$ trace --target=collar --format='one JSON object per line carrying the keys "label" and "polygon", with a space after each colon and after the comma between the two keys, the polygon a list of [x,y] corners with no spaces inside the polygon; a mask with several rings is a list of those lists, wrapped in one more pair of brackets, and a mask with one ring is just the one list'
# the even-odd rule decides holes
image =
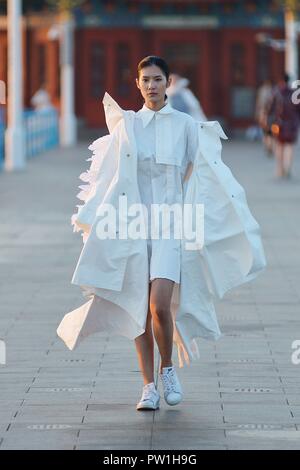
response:
{"label": "collar", "polygon": [[137,113],[142,120],[144,129],[148,124],[149,124],[155,114],[163,115],[170,114],[175,111],[173,107],[167,102],[164,107],[163,107],[158,111],[154,111],[149,108],[144,104],[142,108]]}

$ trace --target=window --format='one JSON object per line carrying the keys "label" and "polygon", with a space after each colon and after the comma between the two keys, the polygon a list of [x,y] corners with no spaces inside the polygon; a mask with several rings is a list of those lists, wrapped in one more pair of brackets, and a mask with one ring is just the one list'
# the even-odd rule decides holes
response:
{"label": "window", "polygon": [[231,117],[238,119],[250,119],[254,116],[255,96],[255,88],[247,85],[246,66],[246,48],[244,44],[240,42],[232,42],[230,50],[230,69],[231,79],[230,83],[231,91]]}
{"label": "window", "polygon": [[246,57],[245,48],[244,44],[240,43],[232,43],[230,51],[230,59],[231,81],[231,85],[244,85],[246,80],[245,73],[245,63]]}
{"label": "window", "polygon": [[257,55],[256,53],[257,61],[257,71],[256,69],[257,77],[257,85],[259,85],[265,80],[269,78],[270,78],[271,64],[271,48],[265,45],[258,45],[257,48]]}
{"label": "window", "polygon": [[163,48],[163,52],[162,56],[166,59],[172,73],[177,73],[182,76],[189,79],[190,83],[190,87],[196,94],[199,88],[198,77],[198,68],[201,58],[200,48],[199,45],[192,43],[173,42],[166,44]]}
{"label": "window", "polygon": [[96,42],[91,44],[89,61],[90,77],[90,94],[91,98],[97,98],[97,99],[103,95],[105,91],[105,69],[106,65],[105,48],[103,44]]}
{"label": "window", "polygon": [[254,116],[255,95],[255,91],[252,87],[240,86],[235,86],[231,88],[231,117],[238,119],[250,119]]}
{"label": "window", "polygon": [[130,95],[132,83],[131,71],[130,67],[131,63],[130,56],[130,47],[128,43],[119,43],[116,48],[116,92],[119,97],[126,97]]}
{"label": "window", "polygon": [[45,85],[46,79],[46,48],[45,44],[39,44],[37,54],[38,52],[38,86],[40,87],[44,85]]}

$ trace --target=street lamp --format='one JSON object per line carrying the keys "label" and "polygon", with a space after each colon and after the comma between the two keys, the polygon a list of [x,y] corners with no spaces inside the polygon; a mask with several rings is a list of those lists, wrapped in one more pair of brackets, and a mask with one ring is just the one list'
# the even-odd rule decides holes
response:
{"label": "street lamp", "polygon": [[289,76],[293,83],[298,77],[298,35],[300,23],[297,22],[297,11],[300,10],[300,0],[277,0],[276,2],[284,11],[285,35],[285,39],[274,39],[269,34],[263,33],[258,33],[256,36],[256,41],[279,51],[285,51],[285,71]]}
{"label": "street lamp", "polygon": [[285,42],[286,40],[285,49],[285,69],[286,73],[290,76],[292,82],[298,78],[298,39],[299,25],[296,20],[297,18],[297,12],[300,8],[300,0],[277,0],[277,3],[284,9],[285,27]]}
{"label": "street lamp", "polygon": [[84,3],[84,0],[62,0],[58,1],[50,0],[46,2],[59,13],[59,23],[58,27],[52,27],[47,34],[50,39],[54,39],[58,38],[60,41],[60,55],[61,77],[61,104],[60,127],[60,141],[61,145],[66,147],[75,145],[77,138],[77,125],[75,113],[74,98],[75,93],[74,86],[74,30],[75,26],[72,11],[75,7],[79,6]]}

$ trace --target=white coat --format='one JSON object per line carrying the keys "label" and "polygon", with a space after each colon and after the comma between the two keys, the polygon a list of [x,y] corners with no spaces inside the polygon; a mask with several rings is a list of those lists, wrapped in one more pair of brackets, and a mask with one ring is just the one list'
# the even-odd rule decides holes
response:
{"label": "white coat", "polygon": [[[127,194],[128,204],[140,202],[137,175],[137,153],[133,127],[135,112],[122,110],[109,94],[105,93],[103,101],[107,125],[110,133],[94,142],[89,148],[94,152],[90,169],[79,177],[87,183],[78,195],[84,202],[72,220],[76,231],[84,229],[84,244],[71,283],[81,286],[88,300],[84,305],[65,315],[56,332],[70,349],[74,349],[82,338],[98,331],[106,331],[133,339],[144,332],[148,308],[149,283],[148,272],[147,241],[143,239],[99,239],[96,234],[97,220],[97,209],[104,203],[111,203],[118,210],[118,197],[123,194]],[[174,324],[174,341],[178,347],[179,367],[198,357],[196,338],[218,339],[221,335],[213,302],[214,298],[222,298],[227,291],[254,278],[266,265],[259,226],[248,208],[244,190],[221,159],[221,138],[228,139],[218,121],[198,122],[199,142],[192,173],[184,185],[183,199],[185,204],[204,204],[204,246],[196,250],[186,250],[185,239],[181,240],[181,284],[174,284],[171,307]]]}

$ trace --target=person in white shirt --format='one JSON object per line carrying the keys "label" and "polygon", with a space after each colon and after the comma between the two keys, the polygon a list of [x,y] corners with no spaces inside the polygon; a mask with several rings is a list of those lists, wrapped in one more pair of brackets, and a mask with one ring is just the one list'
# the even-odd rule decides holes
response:
{"label": "person in white shirt", "polygon": [[[182,389],[172,362],[173,341],[177,347],[179,368],[200,357],[195,338],[218,340],[221,335],[213,300],[222,298],[229,290],[253,279],[263,270],[266,264],[259,226],[248,207],[244,190],[221,159],[222,140],[228,138],[217,121],[198,122],[189,115],[172,108],[166,97],[166,91],[171,82],[167,64],[160,57],[150,56],[140,61],[136,83],[145,102],[140,111],[125,110],[106,92],[103,98],[104,111],[109,134],[97,139],[89,148],[93,153],[90,168],[79,176],[82,182],[77,198],[84,202],[70,219],[75,231],[82,231],[84,245],[77,263],[71,282],[81,287],[84,295],[88,299],[82,306],[65,314],[57,329],[57,334],[71,351],[87,336],[102,331],[134,339],[144,383],[142,396],[137,405],[138,410],[147,409],[156,410],[159,406],[160,396],[154,381],[154,338],[157,343],[161,359],[160,370],[165,401],[169,405],[176,405],[183,399]],[[156,238],[138,227],[150,220],[151,229],[161,225],[145,210],[157,205],[169,208],[171,236],[165,237],[164,226]],[[178,226],[171,210],[175,206],[180,209],[179,220],[187,207],[192,208],[179,234],[172,231]],[[204,222],[186,233],[186,225],[193,221],[198,206],[206,208],[200,218]],[[123,198],[128,201],[130,213],[122,211]],[[131,220],[134,213],[138,204],[141,217]],[[106,215],[107,206],[112,213],[108,221]],[[118,227],[114,217],[122,215]]]}
{"label": "person in white shirt", "polygon": [[31,104],[35,111],[41,112],[51,110],[55,109],[53,105],[52,105],[50,96],[46,88],[46,86],[44,83],[34,94],[31,99]]}
{"label": "person in white shirt", "polygon": [[171,84],[167,90],[167,95],[170,103],[172,107],[180,111],[185,112],[190,115],[195,119],[201,121],[207,121],[207,118],[205,114],[199,101],[189,87],[189,79],[182,77],[178,74],[172,73],[170,76],[171,80]]}
{"label": "person in white shirt", "polygon": [[[168,67],[164,60],[155,56],[148,56],[138,64],[138,76],[136,83],[145,102],[142,108],[136,115],[134,130],[137,144],[138,160],[138,181],[142,202],[148,208],[148,228],[151,224],[150,216],[152,204],[182,204],[183,182],[187,169],[190,165],[196,152],[198,135],[195,121],[192,117],[171,107],[167,100],[166,90],[171,84]],[[165,396],[168,403],[174,405],[180,402],[182,397],[182,391],[172,362],[173,330],[173,323],[170,305],[174,283],[180,283],[180,240],[173,238],[171,229],[171,238],[167,240],[163,239],[148,239],[148,251],[150,267],[150,281],[149,307],[146,332],[135,339],[140,367],[144,378],[144,392],[137,409],[156,408],[158,396],[154,383],[154,342],[152,330],[152,326],[161,357],[160,370],[161,377],[165,386]],[[171,151],[176,147],[176,155]],[[171,142],[175,135],[176,142]]]}

